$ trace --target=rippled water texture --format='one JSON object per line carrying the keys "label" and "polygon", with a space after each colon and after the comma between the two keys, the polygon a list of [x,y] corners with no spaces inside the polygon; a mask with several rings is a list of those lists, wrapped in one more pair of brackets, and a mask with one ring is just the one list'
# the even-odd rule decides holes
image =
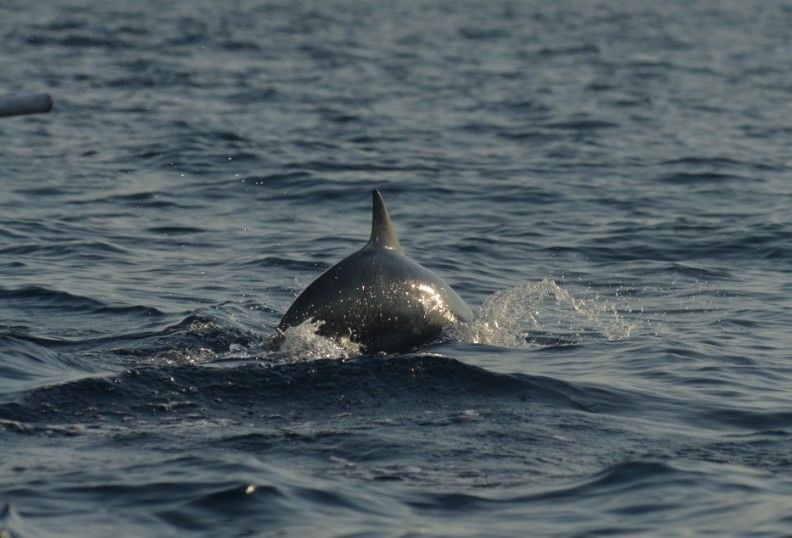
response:
{"label": "rippled water texture", "polygon": [[[322,536],[729,535],[786,535],[792,528],[792,310],[790,268],[792,260],[792,8],[787,1],[284,2],[8,1],[0,2],[0,93],[50,91],[56,103],[52,114],[0,119],[0,532],[15,536]],[[295,330],[279,353],[266,347],[273,329],[296,295],[321,272],[365,243],[369,236],[371,188],[382,189],[406,253],[447,280],[478,314],[477,321],[451,329],[440,342],[406,355],[360,356],[352,344],[318,338],[308,325]]]}

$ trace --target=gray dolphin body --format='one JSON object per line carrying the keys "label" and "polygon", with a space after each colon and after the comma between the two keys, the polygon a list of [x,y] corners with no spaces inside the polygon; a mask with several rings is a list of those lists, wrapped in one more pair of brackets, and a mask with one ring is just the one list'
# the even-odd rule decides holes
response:
{"label": "gray dolphin body", "polygon": [[273,341],[277,347],[282,341],[284,331],[310,319],[320,324],[319,333],[330,337],[346,337],[359,344],[364,352],[400,352],[410,350],[435,338],[447,327],[459,321],[471,321],[474,317],[473,312],[446,282],[406,256],[400,244],[380,191],[373,190],[373,220],[370,240],[364,247],[336,264],[320,276],[302,292],[288,310],[277,328]]}

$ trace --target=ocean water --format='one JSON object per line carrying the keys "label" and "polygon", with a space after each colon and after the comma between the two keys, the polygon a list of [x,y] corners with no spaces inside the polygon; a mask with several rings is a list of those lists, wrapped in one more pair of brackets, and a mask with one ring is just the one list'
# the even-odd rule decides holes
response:
{"label": "ocean water", "polygon": [[[0,2],[0,93],[50,91],[56,106],[49,115],[0,119],[0,535],[16,537],[83,536],[401,536],[788,535],[792,534],[792,4],[785,1],[290,2],[7,1]],[[295,296],[321,272],[365,243],[370,230],[370,189],[381,188],[407,254],[448,281],[478,314],[475,322],[450,329],[439,342],[407,354],[367,356],[302,329],[280,353],[268,349],[268,338]]]}

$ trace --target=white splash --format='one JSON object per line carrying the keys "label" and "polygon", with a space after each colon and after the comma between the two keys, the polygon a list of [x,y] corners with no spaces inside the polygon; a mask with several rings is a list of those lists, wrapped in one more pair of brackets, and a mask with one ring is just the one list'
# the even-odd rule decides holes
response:
{"label": "white splash", "polygon": [[348,358],[361,354],[360,346],[346,337],[338,338],[331,338],[320,335],[318,331],[325,322],[309,319],[297,326],[288,328],[284,333],[284,339],[279,350],[279,355],[284,355],[287,360],[296,361],[301,361],[331,358]]}
{"label": "white splash", "polygon": [[144,359],[143,363],[150,366],[182,366],[202,364],[213,361],[217,358],[217,354],[210,349],[201,347],[197,349],[173,349],[160,352],[155,355]]}
{"label": "white splash", "polygon": [[623,305],[594,296],[589,298],[577,297],[550,279],[540,281],[497,292],[487,298],[478,310],[476,319],[472,322],[459,324],[452,333],[452,337],[459,342],[494,345],[504,347],[539,347],[555,343],[566,344],[580,343],[587,335],[594,336],[600,335],[612,340],[629,338],[639,326],[639,321],[627,318],[633,313],[629,305]]}

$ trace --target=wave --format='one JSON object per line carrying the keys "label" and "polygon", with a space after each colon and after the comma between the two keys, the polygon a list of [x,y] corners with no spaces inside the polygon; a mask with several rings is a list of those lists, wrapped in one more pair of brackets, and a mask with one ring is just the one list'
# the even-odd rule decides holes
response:
{"label": "wave", "polygon": [[0,334],[0,348],[3,352],[3,356],[0,362],[0,401],[10,401],[23,394],[47,384],[61,383],[95,373],[96,370],[72,357],[53,351],[34,342],[25,340],[6,334]]}
{"label": "wave", "polygon": [[[724,475],[722,465],[696,463],[692,465],[682,460],[675,462],[651,459],[640,459],[615,463],[582,480],[567,481],[563,485],[510,496],[493,496],[452,493],[432,493],[423,495],[408,504],[419,510],[441,511],[483,511],[508,509],[512,506],[528,507],[532,505],[545,506],[549,502],[554,503],[563,502],[566,507],[577,505],[582,508],[590,503],[599,503],[598,510],[608,510],[616,506],[622,515],[639,514],[649,511],[665,512],[685,509],[684,497],[709,490],[731,491],[735,493],[760,495],[768,491],[756,480],[758,472],[745,469],[731,469],[729,475]],[[624,498],[634,495],[638,491],[649,497],[642,500],[637,498],[625,506]],[[669,490],[680,494],[670,497],[665,496]]]}
{"label": "wave", "polygon": [[664,175],[656,179],[663,183],[685,185],[703,183],[723,183],[731,181],[747,182],[750,178],[733,174],[729,174],[712,172],[678,172],[670,174]]}
{"label": "wave", "polygon": [[10,247],[0,249],[0,255],[27,256],[31,255],[72,259],[77,257],[92,260],[104,260],[113,255],[129,255],[129,251],[123,248],[106,241],[92,241],[74,240],[69,242],[49,243],[43,243],[39,242],[15,245]]}
{"label": "wave", "polygon": [[613,465],[582,481],[575,482],[560,488],[549,489],[528,494],[496,498],[470,494],[431,494],[418,501],[410,502],[411,506],[421,509],[458,511],[463,510],[485,510],[508,504],[540,503],[546,501],[580,501],[593,497],[614,496],[627,493],[635,489],[644,490],[650,482],[655,488],[661,484],[682,486],[691,484],[693,478],[666,463],[658,461],[630,461]]}
{"label": "wave", "polygon": [[[155,415],[163,411],[188,414],[197,409],[213,409],[223,415],[243,414],[253,407],[275,412],[295,412],[324,415],[353,407],[359,409],[393,406],[398,409],[424,405],[426,401],[446,401],[456,399],[507,400],[517,405],[536,404],[560,406],[585,411],[592,411],[601,397],[595,389],[541,376],[495,373],[448,357],[414,355],[382,357],[365,356],[352,359],[319,359],[308,362],[269,364],[258,359],[227,365],[222,361],[192,366],[144,367],[128,370],[118,375],[91,377],[36,388],[27,392],[24,398],[12,404],[0,405],[0,418],[13,421],[70,420],[83,415],[85,409],[92,409],[94,416],[104,421],[126,417]],[[42,408],[59,410],[56,417],[39,415]]]}
{"label": "wave", "polygon": [[293,271],[311,272],[316,273],[323,271],[329,268],[330,264],[322,262],[312,262],[271,256],[267,256],[262,258],[246,259],[236,262],[239,266],[262,267],[276,267]]}
{"label": "wave", "polygon": [[6,305],[24,309],[35,308],[80,313],[126,315],[149,317],[162,317],[167,314],[157,308],[140,305],[127,305],[109,304],[96,299],[42,286],[33,285],[15,289],[8,289],[0,288],[0,300],[6,301]]}
{"label": "wave", "polygon": [[160,235],[189,235],[207,232],[207,229],[189,226],[180,226],[172,225],[170,226],[159,226],[146,228],[148,232]]}
{"label": "wave", "polygon": [[710,157],[690,156],[680,158],[662,161],[658,164],[665,166],[673,166],[678,165],[682,166],[705,167],[718,169],[727,168],[742,168],[750,170],[781,171],[784,169],[762,161],[748,161],[738,160],[727,157]]}
{"label": "wave", "polygon": [[17,537],[23,538],[30,537],[37,537],[45,535],[37,525],[31,523],[27,517],[22,517],[17,510],[15,505],[8,502],[0,504],[0,536]]}

